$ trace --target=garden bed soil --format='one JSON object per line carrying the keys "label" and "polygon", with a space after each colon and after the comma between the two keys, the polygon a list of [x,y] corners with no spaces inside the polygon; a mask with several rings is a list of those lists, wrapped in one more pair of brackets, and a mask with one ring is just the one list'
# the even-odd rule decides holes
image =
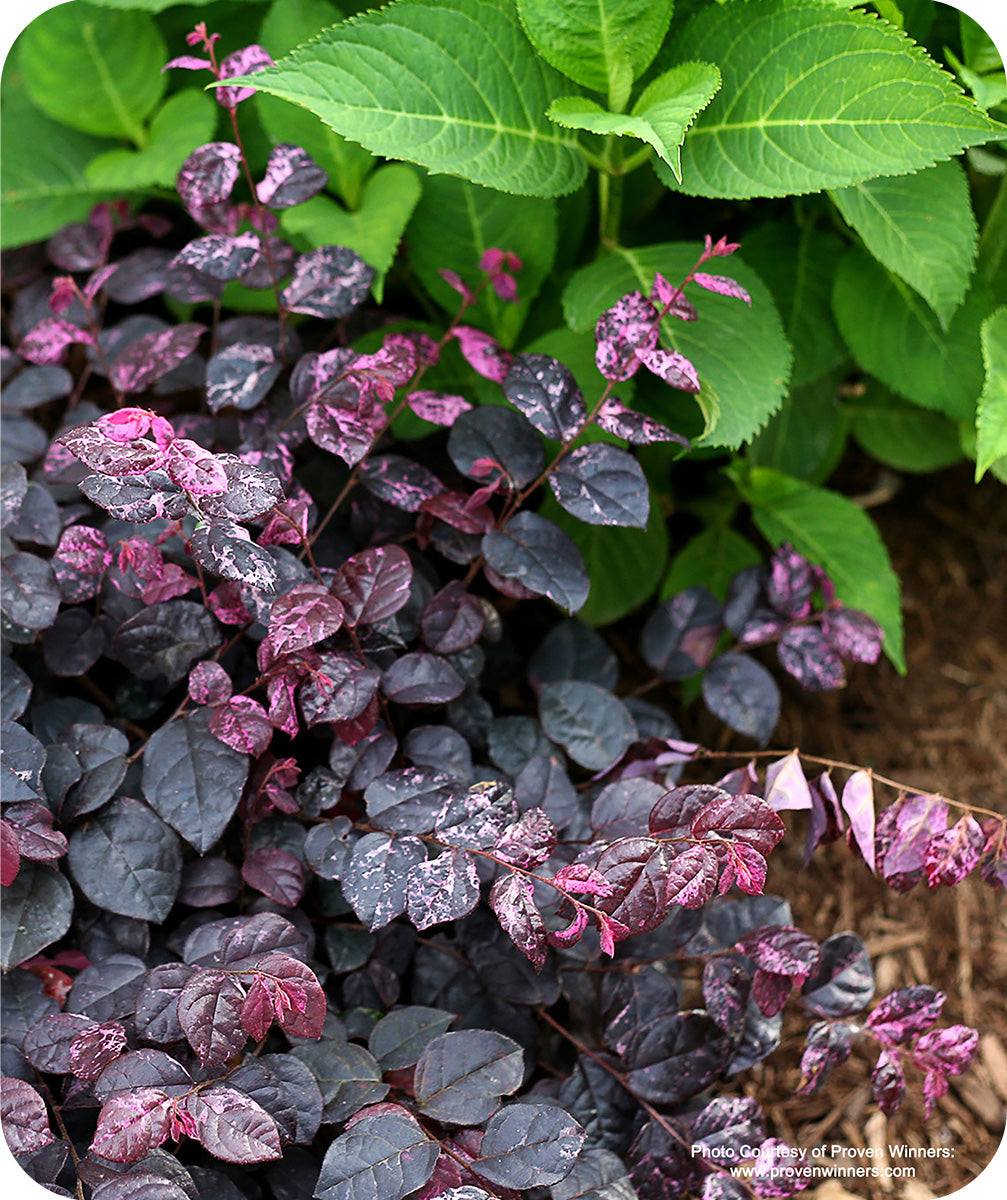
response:
{"label": "garden bed soil", "polygon": [[[845,691],[822,695],[794,694],[785,699],[777,744],[864,765],[909,785],[1003,813],[1007,799],[1007,492],[992,478],[974,487],[970,464],[922,479],[862,476],[854,466],[851,490],[894,495],[871,508],[903,584],[908,674],[901,678],[888,663],[856,668]],[[910,1079],[906,1103],[889,1119],[870,1101],[871,1043],[864,1041],[816,1097],[795,1097],[805,1020],[798,1016],[780,1051],[754,1071],[751,1092],[764,1098],[775,1132],[802,1146],[836,1142],[858,1147],[896,1143],[953,1150],[953,1158],[915,1159],[916,1179],[909,1181],[826,1183],[810,1193],[817,1200],[843,1200],[847,1195],[912,1200],[947,1196],[974,1179],[990,1161],[1003,1137],[1007,1096],[1007,903],[978,877],[933,893],[920,886],[901,896],[876,880],[840,844],[819,849],[808,872],[802,869],[800,838],[789,839],[772,861],[767,889],[790,897],[796,924],[821,938],[848,928],[863,936],[871,953],[879,995],[901,986],[926,982],[947,992],[944,1022],[973,1024],[983,1036],[972,1070],[955,1080],[929,1120],[924,1116],[920,1078]],[[897,793],[879,787],[879,802],[889,803]]]}

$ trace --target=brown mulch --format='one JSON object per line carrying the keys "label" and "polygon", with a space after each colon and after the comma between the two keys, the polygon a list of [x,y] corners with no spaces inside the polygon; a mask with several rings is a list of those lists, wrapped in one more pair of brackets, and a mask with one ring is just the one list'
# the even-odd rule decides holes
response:
{"label": "brown mulch", "polygon": [[[872,509],[903,584],[909,674],[900,678],[888,663],[857,669],[845,691],[824,696],[792,695],[776,743],[863,765],[914,787],[1007,813],[1007,489],[992,479],[974,487],[968,465],[923,479],[857,478],[847,481],[846,489],[894,493]],[[800,838],[794,838],[773,865],[767,889],[789,896],[797,924],[820,937],[849,928],[863,936],[872,956],[879,995],[901,986],[926,982],[947,992],[942,1022],[973,1024],[982,1034],[980,1053],[968,1074],[956,1079],[930,1119],[924,1116],[919,1075],[911,1079],[902,1111],[887,1120],[870,1100],[871,1042],[866,1037],[816,1097],[794,1097],[804,1021],[799,1017],[780,1051],[759,1067],[752,1089],[766,1099],[776,1133],[802,1146],[831,1143],[860,1147],[896,1143],[953,1150],[953,1158],[914,1159],[915,1180],[829,1182],[819,1188],[817,1200],[843,1200],[844,1196],[915,1200],[945,1196],[974,1179],[992,1158],[1003,1135],[1007,1105],[1007,903],[978,877],[933,893],[921,885],[901,896],[877,881],[839,844],[820,849],[807,872],[802,868]],[[888,804],[897,793],[878,787],[878,804]]]}

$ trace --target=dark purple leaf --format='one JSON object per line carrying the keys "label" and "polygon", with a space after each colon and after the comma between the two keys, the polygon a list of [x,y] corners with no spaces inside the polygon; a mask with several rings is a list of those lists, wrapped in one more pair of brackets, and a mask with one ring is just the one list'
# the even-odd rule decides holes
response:
{"label": "dark purple leaf", "polygon": [[201,854],[211,848],[223,832],[240,799],[249,768],[248,758],[221,743],[209,729],[209,715],[206,710],[200,710],[164,726],[153,734],[144,751],[142,785],[144,796],[153,809]]}
{"label": "dark purple leaf", "polygon": [[414,1065],[429,1042],[446,1031],[448,1026],[455,1020],[455,1015],[439,1009],[420,1006],[408,1006],[391,1012],[379,1020],[370,1033],[368,1044],[371,1052],[385,1071],[402,1069]]}
{"label": "dark purple leaf", "polygon": [[177,836],[151,809],[138,800],[118,797],[70,834],[68,861],[74,880],[90,901],[99,907],[124,916],[160,923],[166,918],[175,900],[181,882],[182,856]]}
{"label": "dark purple leaf", "polygon": [[188,1096],[185,1101],[186,1109],[195,1122],[196,1136],[205,1149],[223,1161],[245,1164],[267,1161],[280,1157],[281,1149],[278,1128],[272,1117],[251,1098],[235,1089],[218,1085]]}
{"label": "dark purple leaf", "polygon": [[363,666],[360,662],[347,656],[325,654],[321,658],[318,672],[312,675],[302,686],[299,694],[301,707],[306,723],[311,726],[324,722],[338,722],[351,721],[366,713],[376,695],[380,677],[377,670]]}
{"label": "dark purple leaf", "polygon": [[411,767],[386,772],[369,784],[365,791],[366,810],[371,824],[385,831],[423,834],[431,831],[446,804],[458,791],[457,783],[449,775],[428,767]]}
{"label": "dark purple leaf", "polygon": [[468,648],[480,638],[485,627],[486,619],[485,611],[479,600],[468,592],[461,581],[455,580],[434,595],[424,610],[421,620],[421,627],[425,643],[433,651],[440,654],[451,654]]}
{"label": "dark purple leaf", "polygon": [[597,345],[595,360],[598,370],[609,380],[626,380],[636,373],[642,363],[638,353],[645,353],[656,345],[658,336],[656,308],[639,292],[630,292],[599,317],[595,331]]}
{"label": "dark purple leaf", "polygon": [[179,996],[196,969],[187,963],[169,963],[154,968],[145,976],[137,994],[135,1015],[137,1034],[146,1040],[161,1044],[165,1044],[183,1039],[184,1033],[178,1021],[177,1007]]}
{"label": "dark purple leaf", "polygon": [[381,1070],[373,1056],[360,1045],[327,1038],[319,1043],[299,1046],[294,1053],[311,1071],[317,1080],[324,1103],[323,1120],[328,1123],[344,1122],[365,1106],[382,1101],[388,1092],[388,1085],[381,1081]]}
{"label": "dark purple leaf", "polygon": [[413,461],[396,454],[385,454],[370,458],[360,469],[360,481],[370,492],[394,507],[407,512],[418,512],[423,502],[444,491],[443,485],[428,469]]}
{"label": "dark purple leaf", "polygon": [[883,1049],[880,1054],[872,1073],[872,1093],[875,1102],[884,1113],[890,1116],[899,1109],[905,1094],[905,1077],[898,1051]]}
{"label": "dark purple leaf", "polygon": [[408,602],[413,569],[407,553],[397,546],[392,545],[363,551],[348,559],[336,571],[331,590],[344,606],[347,624],[354,626],[386,621]]}
{"label": "dark purple leaf", "polygon": [[752,986],[751,970],[738,955],[725,955],[708,959],[704,967],[702,983],[703,997],[708,1015],[718,1026],[733,1038],[737,1037],[743,1029]]}
{"label": "dark purple leaf", "polygon": [[230,902],[237,897],[240,884],[240,873],[232,864],[221,858],[205,857],[189,862],[183,870],[182,880],[177,899],[182,903],[196,908],[211,908]]}
{"label": "dark purple leaf", "polygon": [[119,262],[116,272],[108,282],[105,290],[110,300],[120,304],[136,304],[161,293],[164,289],[166,270],[174,255],[169,251],[153,247],[143,247],[128,255]]}
{"label": "dark purple leaf", "polygon": [[768,740],[779,718],[780,698],[778,687],[767,669],[747,655],[732,652],[718,656],[705,671],[702,682],[703,698],[709,710],[731,728],[751,738],[762,746]]}
{"label": "dark purple leaf", "polygon": [[[271,1019],[274,1015],[281,1028],[292,1037],[318,1038],[322,1035],[327,1006],[326,996],[313,971],[297,959],[283,953],[270,953],[261,958],[255,968],[257,983],[266,985],[272,1008]],[[252,995],[251,988],[244,1004],[247,1008]],[[264,1036],[265,1028],[261,1034],[249,1029],[254,1037]]]}
{"label": "dark purple leaf", "polygon": [[159,517],[181,517],[188,509],[188,502],[178,488],[162,472],[151,472],[147,478],[115,479],[100,475],[90,475],[81,482],[80,488],[84,495],[117,519],[132,522],[147,522]]}
{"label": "dark purple leaf", "polygon": [[438,1143],[429,1137],[410,1114],[397,1106],[391,1110],[363,1116],[349,1129],[331,1143],[326,1152],[314,1193],[321,1200],[398,1200],[423,1186],[432,1174],[440,1151]]}
{"label": "dark purple leaf", "polygon": [[660,842],[644,837],[621,838],[604,849],[593,865],[613,888],[613,895],[597,897],[594,906],[613,917],[635,935],[645,933],[661,924],[668,910],[666,891],[669,856],[667,847]]}
{"label": "dark purple leaf", "polygon": [[806,1046],[801,1059],[801,1082],[797,1090],[797,1095],[812,1095],[819,1090],[834,1067],[845,1061],[850,1056],[852,1031],[845,1025],[835,1022],[822,1021],[814,1024],[808,1031]]}
{"label": "dark purple leaf", "polygon": [[280,372],[282,365],[272,347],[239,342],[223,348],[211,357],[207,365],[206,376],[207,402],[211,411],[216,412],[230,405],[243,412],[255,408],[268,393]]}
{"label": "dark purple leaf", "polygon": [[771,559],[769,573],[766,579],[766,592],[769,603],[779,614],[791,620],[803,618],[809,615],[811,608],[811,598],[816,586],[814,571],[811,564],[788,543],[783,543],[774,552]]}
{"label": "dark purple leaf", "polygon": [[[280,952],[304,960],[307,956],[305,938],[290,921],[273,912],[265,911],[250,917],[239,918],[237,922],[227,922],[219,944],[219,956],[214,956],[213,961],[223,963],[234,969],[244,970],[249,966],[259,962],[267,953]],[[186,943],[186,955],[190,958],[188,942]]]}
{"label": "dark purple leaf", "polygon": [[248,885],[283,906],[292,908],[301,900],[306,884],[305,870],[299,859],[286,850],[276,847],[262,847],[249,853],[242,867],[242,877]]}
{"label": "dark purple leaf", "polygon": [[121,625],[112,640],[110,656],[143,680],[165,679],[170,683],[177,682],[186,676],[194,659],[210,653],[221,644],[222,638],[216,621],[202,605],[182,599],[172,599],[143,609]]}
{"label": "dark purple leaf", "polygon": [[401,704],[442,704],[458,697],[464,690],[465,682],[447,660],[437,655],[419,652],[402,655],[385,671],[381,681],[382,690],[389,699]]}
{"label": "dark purple leaf", "polygon": [[706,803],[692,819],[691,828],[693,836],[713,842],[745,843],[766,858],[784,836],[786,829],[781,819],[765,801],[756,796],[745,794],[730,796],[724,793]]}
{"label": "dark purple leaf", "polygon": [[725,1158],[737,1161],[750,1156],[744,1149],[759,1143],[765,1138],[760,1107],[757,1099],[720,1096],[711,1100],[696,1119],[692,1129],[693,1143],[704,1147],[704,1158],[709,1151],[722,1150],[721,1161]]}
{"label": "dark purple leaf", "polygon": [[102,1157],[115,1162],[130,1163],[142,1159],[164,1141],[169,1135],[171,1102],[165,1092],[157,1088],[140,1087],[129,1093],[117,1093],[102,1105],[91,1149]]}
{"label": "dark purple leaf", "polygon": [[414,1074],[415,1096],[421,1112],[437,1120],[457,1125],[477,1125],[499,1109],[502,1096],[511,1094],[520,1087],[524,1073],[524,1056],[521,1047],[511,1039],[495,1031],[483,1030],[463,1030],[441,1034],[429,1042],[420,1055]]}
{"label": "dark purple leaf", "polygon": [[14,624],[33,631],[46,629],[52,624],[58,611],[61,597],[55,574],[49,563],[28,552],[16,552],[4,556],[0,565],[3,577],[2,596],[2,613]]}
{"label": "dark purple leaf", "polygon": [[577,448],[557,464],[549,476],[549,483],[560,505],[579,519],[589,524],[645,528],[649,516],[650,500],[648,482],[635,459],[624,451],[605,443],[595,443]]}
{"label": "dark purple leaf", "polygon": [[303,203],[325,187],[328,177],[326,172],[300,147],[287,143],[282,143],[275,146],[270,153],[264,177],[256,189],[258,200],[274,209],[284,209]]}
{"label": "dark purple leaf", "polygon": [[545,436],[556,441],[568,442],[580,431],[587,418],[587,410],[579,387],[569,369],[555,359],[543,354],[523,354],[516,358],[503,382],[504,393],[513,405]]}
{"label": "dark purple leaf", "polygon": [[780,665],[808,691],[827,691],[843,687],[846,681],[845,671],[841,660],[821,628],[814,625],[798,625],[785,630],[778,642],[777,649]]}
{"label": "dark purple leaf", "polygon": [[361,304],[366,297],[376,273],[350,248],[327,245],[319,248],[301,257],[295,266],[293,279],[281,294],[283,305],[291,311],[328,319],[346,316]]}
{"label": "dark purple leaf", "polygon": [[869,955],[863,942],[856,934],[845,932],[832,935],[821,944],[821,963],[816,972],[806,980],[802,990],[805,1007],[823,1016],[837,1017],[846,1016],[864,1009],[874,995],[874,980]]}
{"label": "dark purple leaf", "polygon": [[453,848],[444,851],[434,858],[419,862],[411,867],[407,880],[407,908],[409,919],[418,929],[423,930],[440,923],[459,920],[474,909],[479,900],[479,882],[474,860],[466,850]]}
{"label": "dark purple leaf", "polygon": [[705,667],[709,662],[722,627],[722,611],[719,602],[703,585],[697,585],[678,594],[658,607],[645,623],[640,642],[641,652],[648,663],[665,679],[675,680],[687,678]]}
{"label": "dark purple leaf", "polygon": [[182,1094],[192,1086],[192,1080],[188,1071],[174,1058],[160,1050],[146,1048],[125,1053],[105,1068],[93,1086],[94,1096],[102,1102],[120,1093],[129,1093],[140,1087],[156,1087],[173,1096]]}
{"label": "dark purple leaf", "polygon": [[51,1143],[53,1139],[49,1124],[48,1113],[43,1099],[32,1085],[18,1078],[4,1077],[0,1083],[0,1121],[7,1144],[12,1154],[19,1156],[30,1154]]}
{"label": "dark purple leaf", "polygon": [[639,1196],[649,1200],[680,1200],[686,1187],[699,1185],[700,1174],[691,1155],[691,1147],[683,1135],[680,1140],[673,1137],[663,1125],[654,1119],[642,1126],[625,1157],[630,1170],[630,1179]]}
{"label": "dark purple leaf", "polygon": [[951,828],[930,838],[926,846],[925,861],[928,885],[932,888],[940,886],[952,886],[962,881],[978,864],[987,839],[977,820],[967,813]]}
{"label": "dark purple leaf", "polygon": [[634,1092],[655,1103],[677,1103],[699,1092],[718,1076],[725,1065],[728,1043],[726,1037],[706,1014],[690,1013],[683,1015],[673,1013],[657,1017],[636,1031],[626,1048],[624,1060],[630,1069],[627,1077]]}
{"label": "dark purple leaf", "polygon": [[914,1036],[930,1029],[938,1018],[946,998],[945,993],[926,985],[917,985],[899,989],[882,999],[869,1015],[866,1024],[876,1038],[888,1046],[906,1043]]}
{"label": "dark purple leaf", "polygon": [[52,1074],[65,1074],[70,1071],[71,1059],[71,1048],[75,1039],[82,1033],[93,1027],[95,1023],[92,1019],[82,1014],[59,1012],[44,1016],[29,1028],[24,1038],[22,1052],[29,1063],[39,1071]]}
{"label": "dark purple leaf", "polygon": [[64,834],[53,828],[53,813],[42,804],[29,800],[7,805],[5,812],[6,822],[16,834],[17,848],[21,857],[35,861],[49,862],[60,858],[67,850],[67,840]]}
{"label": "dark purple leaf", "polygon": [[185,268],[197,271],[202,275],[217,281],[228,282],[240,279],[249,269],[262,251],[258,233],[249,232],[233,236],[220,233],[211,233],[188,243],[173,259],[168,269]]}
{"label": "dark purple leaf", "polygon": [[176,187],[183,202],[191,213],[221,203],[228,198],[241,172],[241,152],[236,144],[225,142],[204,144],[190,153],[179,172],[176,182]]}
{"label": "dark purple leaf", "polygon": [[515,1190],[554,1184],[567,1177],[577,1158],[586,1139],[581,1125],[561,1108],[551,1104],[514,1103],[504,1108],[488,1120],[478,1155],[473,1164],[478,1174],[491,1182]]}
{"label": "dark purple leaf", "polygon": [[120,392],[144,392],[155,381],[177,366],[192,353],[206,327],[192,322],[177,325],[164,330],[144,335],[126,347],[111,364],[110,383]]}
{"label": "dark purple leaf", "polygon": [[50,365],[26,368],[3,386],[3,405],[6,410],[19,412],[33,409],[70,393],[73,388],[73,376],[63,367]]}
{"label": "dark purple leaf", "polygon": [[623,1054],[630,1039],[637,1029],[650,1021],[656,1013],[666,1012],[678,1008],[679,990],[675,979],[652,966],[643,966],[627,974],[607,973],[602,978],[602,1005],[605,1022],[604,1039],[607,1046],[619,1055]]}
{"label": "dark purple leaf", "polygon": [[490,891],[489,902],[503,929],[514,944],[539,972],[544,966],[547,954],[547,931],[534,901],[534,889],[532,883],[525,878],[508,872],[498,878]]}
{"label": "dark purple leaf", "polygon": [[382,927],[407,908],[407,879],[410,868],[427,858],[423,843],[413,837],[393,837],[383,833],[368,833],[355,843],[350,860],[341,877],[343,892],[359,918],[372,930]]}
{"label": "dark purple leaf", "polygon": [[5,972],[37,954],[65,934],[69,927],[73,910],[72,890],[64,876],[50,866],[27,862],[22,864],[15,881],[4,890],[3,903],[0,913],[0,966]]}
{"label": "dark purple leaf", "polygon": [[636,727],[625,705],[611,693],[595,684],[572,680],[547,684],[541,690],[539,700],[540,719],[547,736],[563,747],[574,761],[590,770],[598,772],[606,770],[617,762],[637,736]]}
{"label": "dark purple leaf", "polygon": [[241,1023],[241,1011],[244,998],[243,990],[233,976],[222,970],[206,969],[193,974],[183,988],[178,998],[178,1020],[187,1040],[197,1054],[204,1067],[220,1066],[241,1049],[248,1037]]}
{"label": "dark purple leaf", "polygon": [[[525,487],[540,475],[544,468],[545,462],[541,439],[526,418],[514,410],[498,405],[486,405],[462,414],[452,425],[448,440],[448,452],[453,463],[462,474],[481,483],[490,482],[502,473],[513,487]],[[494,463],[499,470],[486,472],[486,463]]]}

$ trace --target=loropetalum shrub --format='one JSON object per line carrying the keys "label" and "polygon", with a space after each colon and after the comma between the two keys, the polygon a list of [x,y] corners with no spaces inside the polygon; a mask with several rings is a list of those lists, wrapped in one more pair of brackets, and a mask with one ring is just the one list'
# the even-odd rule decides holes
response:
{"label": "loropetalum shrub", "polygon": [[[619,401],[615,391],[641,369],[686,393],[700,387],[692,361],[657,344],[662,320],[697,321],[696,290],[752,302],[735,278],[706,269],[738,247],[708,238],[683,276],[622,295],[597,321],[595,387],[588,396],[555,356],[511,353],[465,319],[487,288],[507,304],[520,297],[522,261],[505,246],[486,249],[473,284],[469,264],[443,264],[459,310],[443,330],[403,322],[367,302],[375,272],[351,249],[329,244],[299,256],[276,233],[275,211],[305,202],[326,176],[303,148],[278,145],[261,180],[249,173],[236,113],[248,89],[222,91],[235,138],[193,150],[177,178],[181,200],[203,232],[176,248],[166,220],[107,204],[12,264],[11,348],[4,348],[5,406],[16,418],[21,458],[3,466],[3,1118],[4,1133],[25,1170],[56,1193],[106,1199],[240,1196],[251,1166],[262,1194],[335,1200],[501,1200],[550,1188],[553,1199],[784,1196],[808,1186],[735,1078],[776,1049],[787,1004],[808,1018],[800,1093],[813,1093],[856,1044],[875,1048],[874,1101],[891,1114],[920,1074],[928,1110],[975,1055],[977,1031],[938,1024],[945,995],[928,986],[902,988],[876,1003],[868,954],[853,931],[818,941],[794,926],[786,899],[763,894],[768,857],[787,832],[780,812],[807,813],[806,857],[837,837],[893,888],[952,886],[976,869],[995,888],[1007,884],[1004,819],[837,763],[768,750],[712,783],[717,754],[685,740],[667,712],[639,697],[654,682],[687,682],[720,720],[764,747],[781,704],[765,646],[805,688],[841,687],[848,662],[874,662],[883,638],[872,619],[839,603],[828,575],[787,544],[733,577],[724,603],[698,584],[666,600],[642,625],[639,661],[654,673],[634,688],[603,636],[574,618],[592,584],[577,546],[539,507],[544,494],[586,525],[645,526],[648,484],[630,447],[687,439]],[[189,40],[207,56],[174,62],[229,78],[266,61],[254,45],[219,61],[203,26]],[[220,295],[232,280],[275,291],[278,316],[223,316]],[[445,432],[412,443],[405,413]],[[877,816],[875,781],[899,793]],[[748,1153],[749,1179],[729,1172]]]}

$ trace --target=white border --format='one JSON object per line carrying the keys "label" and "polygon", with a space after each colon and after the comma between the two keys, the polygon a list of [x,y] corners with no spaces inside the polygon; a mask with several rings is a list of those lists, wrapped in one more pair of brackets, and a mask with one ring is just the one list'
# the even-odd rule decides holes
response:
{"label": "white border", "polygon": [[[1003,1200],[1007,1193],[1007,1138],[1003,1138],[994,1158],[981,1174],[964,1188],[940,1200]],[[0,13],[0,55],[4,60],[19,33],[39,14],[55,6],[50,0],[6,0]],[[1003,0],[955,0],[953,6],[973,17],[990,35],[1000,50],[1002,59],[1007,63],[1007,2]],[[5,1200],[45,1200],[53,1194],[33,1183],[16,1164],[5,1143],[0,1136],[0,1189]],[[180,48],[170,48],[173,52],[182,53]],[[811,1191],[797,1195],[809,1196]]]}

